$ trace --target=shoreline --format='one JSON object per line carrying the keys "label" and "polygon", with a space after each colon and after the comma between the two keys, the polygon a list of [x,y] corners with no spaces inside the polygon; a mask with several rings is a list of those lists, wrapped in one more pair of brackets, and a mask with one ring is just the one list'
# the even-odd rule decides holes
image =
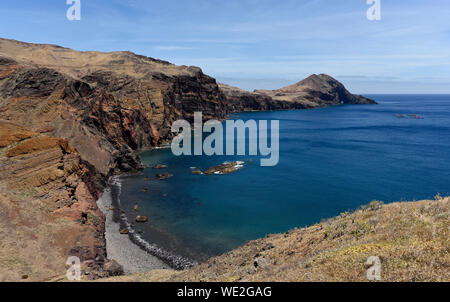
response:
{"label": "shoreline", "polygon": [[155,256],[148,253],[132,242],[129,236],[120,234],[120,222],[115,219],[114,214],[117,210],[110,210],[114,208],[111,188],[107,187],[102,196],[96,203],[105,216],[105,234],[107,259],[117,261],[123,268],[126,275],[146,272],[157,269],[171,269],[171,267]]}
{"label": "shoreline", "polygon": [[[171,253],[154,244],[147,242],[130,224],[125,214],[120,211],[120,203],[121,185],[120,176],[115,176],[110,179],[102,197],[96,203],[105,216],[105,228],[106,250],[107,258],[111,260],[116,260],[123,268],[126,275],[146,272],[157,269],[184,270],[192,267],[198,264],[197,262]],[[121,229],[126,229],[129,231],[128,235],[120,234]]]}

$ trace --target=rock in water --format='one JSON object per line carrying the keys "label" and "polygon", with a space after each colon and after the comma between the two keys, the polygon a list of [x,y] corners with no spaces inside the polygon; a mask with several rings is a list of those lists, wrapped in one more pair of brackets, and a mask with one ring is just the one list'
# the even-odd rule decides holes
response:
{"label": "rock in water", "polygon": [[153,165],[153,169],[166,169],[167,167],[167,165],[159,164],[158,164],[154,166]]}
{"label": "rock in water", "polygon": [[237,162],[232,162],[230,163],[226,163],[216,166],[209,168],[205,173],[206,175],[219,174],[230,174],[235,172],[241,168],[242,167],[241,163]]}
{"label": "rock in water", "polygon": [[148,217],[144,216],[137,216],[136,218],[136,222],[140,223],[144,223],[148,221]]}
{"label": "rock in water", "polygon": [[163,180],[173,177],[173,175],[169,173],[166,173],[162,174],[157,174],[156,176],[159,180]]}

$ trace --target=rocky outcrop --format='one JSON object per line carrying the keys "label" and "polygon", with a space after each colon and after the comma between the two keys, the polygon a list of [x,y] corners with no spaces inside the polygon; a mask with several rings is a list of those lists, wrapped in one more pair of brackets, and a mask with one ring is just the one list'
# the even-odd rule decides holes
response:
{"label": "rocky outcrop", "polygon": [[292,85],[276,90],[256,90],[252,93],[233,87],[224,84],[220,84],[220,88],[224,93],[229,101],[229,106],[231,111],[250,111],[273,110],[303,109],[323,107],[346,104],[376,104],[376,102],[365,97],[351,94],[342,84],[333,78],[324,74],[313,75],[304,80]]}
{"label": "rocky outcrop", "polygon": [[[133,136],[135,130],[133,122],[139,125],[139,121],[143,119],[142,114],[137,110],[129,110],[123,107],[119,100],[109,93],[103,90],[94,90],[87,83],[67,77],[53,70],[20,65],[15,72],[6,77],[0,87],[2,99],[0,113],[0,119],[17,123],[36,132],[44,132],[55,137],[65,139],[80,153],[81,157],[92,165],[105,176],[111,173],[116,167],[126,169],[139,168],[139,162],[133,148],[139,148],[138,139]],[[34,141],[28,143],[36,148],[38,144],[51,142],[42,142]],[[151,135],[147,135],[146,142],[141,143],[150,145]],[[146,125],[142,132],[151,132],[150,126]]]}
{"label": "rocky outcrop", "polygon": [[306,106],[315,107],[323,107],[344,104],[376,104],[376,102],[365,97],[351,94],[344,86],[344,85],[328,75],[324,74],[316,75],[315,74],[303,80],[290,86],[285,87],[278,90],[256,90],[255,93],[272,97],[275,100],[297,103],[301,103]]}
{"label": "rocky outcrop", "polygon": [[3,123],[1,124],[0,133],[0,148],[4,148],[9,146],[10,145],[17,143],[26,139],[28,139],[37,135],[37,133],[30,131],[16,125],[8,123]]}

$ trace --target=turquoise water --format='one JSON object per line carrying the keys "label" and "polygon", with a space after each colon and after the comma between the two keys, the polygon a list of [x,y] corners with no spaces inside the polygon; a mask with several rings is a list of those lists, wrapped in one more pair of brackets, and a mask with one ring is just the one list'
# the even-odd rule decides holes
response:
{"label": "turquoise water", "polygon": [[[149,223],[138,227],[144,231],[143,236],[146,240],[176,254],[202,261],[211,256],[222,254],[250,240],[259,238],[271,233],[284,232],[295,227],[307,226],[349,210],[353,210],[376,199],[386,202],[432,198],[436,193],[449,194],[450,150],[450,96],[440,95],[376,95],[371,97],[378,101],[380,105],[343,106],[313,110],[249,113],[235,114],[232,119],[280,120],[280,164],[275,167],[260,167],[258,157],[174,157],[169,149],[156,150],[142,155],[143,161],[150,166],[159,163],[166,164],[170,167],[165,171],[146,169],[144,175],[123,177],[121,205],[131,221],[135,218],[134,205],[138,202],[141,215],[149,216]],[[246,160],[244,168],[231,175],[191,175],[190,166],[204,169],[231,160]],[[175,177],[164,181],[155,180],[147,181],[144,177],[170,171]],[[425,119],[398,118],[396,114],[417,114]],[[147,192],[140,192],[145,187],[149,187]]]}

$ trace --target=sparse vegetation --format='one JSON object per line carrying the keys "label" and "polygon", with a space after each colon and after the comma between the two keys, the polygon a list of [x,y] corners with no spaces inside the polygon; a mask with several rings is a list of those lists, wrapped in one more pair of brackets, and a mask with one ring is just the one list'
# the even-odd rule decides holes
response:
{"label": "sparse vegetation", "polygon": [[373,201],[369,204],[368,209],[372,211],[375,211],[381,209],[381,207],[385,204],[381,201],[374,200],[376,201]]}

